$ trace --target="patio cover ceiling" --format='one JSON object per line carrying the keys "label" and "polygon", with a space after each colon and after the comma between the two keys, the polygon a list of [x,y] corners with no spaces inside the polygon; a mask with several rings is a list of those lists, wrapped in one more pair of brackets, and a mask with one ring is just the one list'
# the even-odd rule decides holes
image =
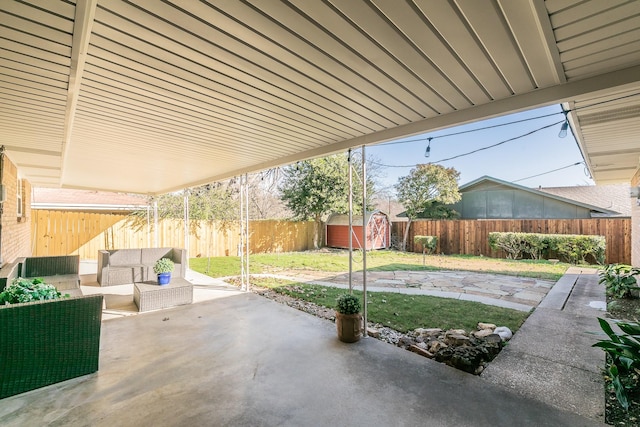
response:
{"label": "patio cover ceiling", "polygon": [[598,183],[629,181],[637,167],[640,149],[640,0],[595,0],[244,0],[233,1],[5,0],[0,3],[0,142],[23,176],[35,186],[81,188],[152,194],[172,191],[318,156],[554,103],[563,103],[589,168]]}

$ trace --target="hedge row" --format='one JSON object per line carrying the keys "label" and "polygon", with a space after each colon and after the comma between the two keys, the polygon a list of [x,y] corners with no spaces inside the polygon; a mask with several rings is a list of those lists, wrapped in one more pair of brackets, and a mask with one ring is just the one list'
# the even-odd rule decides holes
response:
{"label": "hedge row", "polygon": [[526,256],[532,259],[542,259],[549,258],[549,253],[555,253],[558,258],[575,264],[579,262],[586,263],[591,260],[603,265],[605,257],[606,242],[604,236],[588,235],[566,235],[508,232],[490,232],[489,237],[489,246],[495,250],[505,250],[509,259],[520,259]]}

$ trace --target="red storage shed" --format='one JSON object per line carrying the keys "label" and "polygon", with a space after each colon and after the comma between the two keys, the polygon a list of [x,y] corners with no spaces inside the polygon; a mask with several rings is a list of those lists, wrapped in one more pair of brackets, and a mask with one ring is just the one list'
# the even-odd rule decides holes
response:
{"label": "red storage shed", "polygon": [[[388,216],[384,213],[380,211],[374,211],[367,214],[367,249],[385,249],[390,247],[390,239],[391,225]],[[336,214],[332,214],[328,219],[326,223],[326,246],[336,248],[344,248],[348,249],[349,245],[348,239],[349,221],[348,215]],[[362,248],[362,215],[358,216],[354,215],[352,219],[353,233],[352,244],[354,249],[358,249]]]}

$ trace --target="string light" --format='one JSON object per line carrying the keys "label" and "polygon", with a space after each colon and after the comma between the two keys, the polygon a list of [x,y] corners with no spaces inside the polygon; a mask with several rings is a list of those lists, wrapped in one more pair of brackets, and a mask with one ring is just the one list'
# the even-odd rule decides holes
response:
{"label": "string light", "polygon": [[426,148],[425,155],[423,155],[427,158],[431,157],[430,156],[431,146],[430,148],[431,141],[433,138],[434,137],[429,137],[428,139],[427,137],[428,143],[428,144]]}
{"label": "string light", "polygon": [[467,130],[449,133],[427,138],[423,137],[403,140],[390,141],[377,144],[375,145],[378,146],[401,144],[431,140],[435,138],[440,138],[460,135],[479,131],[492,129],[513,124],[525,122],[553,116],[560,114],[564,114],[565,118],[561,127],[561,134],[564,130],[564,136],[567,133],[569,125],[567,118],[567,114],[573,111],[578,111],[605,104],[633,97],[640,96],[640,92],[638,92],[615,98],[597,102],[564,111],[511,121]]}
{"label": "string light", "polygon": [[568,120],[567,115],[568,112],[564,112],[565,117],[564,121],[561,126],[561,129],[558,135],[559,138],[564,138],[566,137],[569,124]]}
{"label": "string light", "polygon": [[[442,159],[431,163],[438,163],[451,160],[462,157],[466,156],[485,150],[513,141],[523,138],[532,134],[554,126],[556,126],[563,122],[554,122],[554,123],[541,127],[515,137],[507,139],[491,145],[484,147],[479,148],[471,151],[447,158]],[[412,168],[416,166],[415,164],[409,165],[388,165],[375,162],[371,162],[379,166],[387,167]]]}

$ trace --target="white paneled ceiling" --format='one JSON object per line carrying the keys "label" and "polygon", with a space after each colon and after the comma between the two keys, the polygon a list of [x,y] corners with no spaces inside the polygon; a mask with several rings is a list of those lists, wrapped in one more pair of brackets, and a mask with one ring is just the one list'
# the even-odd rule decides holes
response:
{"label": "white paneled ceiling", "polygon": [[[557,11],[554,4],[566,5],[565,1],[547,2],[550,8],[552,24],[565,73],[569,81],[609,73],[620,68],[640,64],[640,1],[593,1],[585,3],[571,2],[576,4]],[[640,158],[640,86],[638,82],[604,90],[578,95],[564,105],[565,110],[570,110],[569,117],[577,139],[595,181],[600,184],[628,182],[638,167]]]}
{"label": "white paneled ceiling", "polygon": [[[0,4],[0,141],[10,158],[34,186],[55,186],[156,194],[171,191],[312,157],[563,101],[581,147],[596,180],[628,180],[636,168],[640,151],[637,124],[640,83],[640,1],[586,0],[231,0],[219,1],[3,0]],[[614,137],[611,126],[625,135]],[[608,97],[608,102],[592,105]]]}

